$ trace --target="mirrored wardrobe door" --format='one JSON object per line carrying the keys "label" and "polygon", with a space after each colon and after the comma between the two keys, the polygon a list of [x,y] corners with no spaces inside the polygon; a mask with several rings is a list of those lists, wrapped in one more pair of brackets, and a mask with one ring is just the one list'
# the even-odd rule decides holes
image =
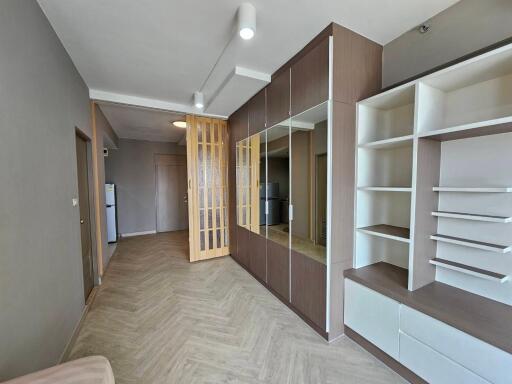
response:
{"label": "mirrored wardrobe door", "polygon": [[291,304],[321,329],[326,329],[327,250],[327,192],[328,102],[319,105],[292,118],[290,138],[291,146],[291,200],[293,216],[291,222],[290,292]]}
{"label": "mirrored wardrobe door", "polygon": [[264,132],[254,135],[249,138],[250,143],[251,159],[251,231],[264,237],[266,237],[266,215],[265,211],[266,203],[266,182],[267,174],[266,151],[266,132]]}
{"label": "mirrored wardrobe door", "polygon": [[289,246],[290,242],[289,217],[290,171],[290,148],[289,143],[290,123],[288,119],[268,129],[266,133],[266,155],[267,167],[266,188],[267,210],[266,220],[267,238],[267,281],[272,290],[278,294],[285,300],[289,300],[290,296],[290,251]]}
{"label": "mirrored wardrobe door", "polygon": [[328,128],[327,101],[291,119],[291,131],[290,135],[291,149],[291,203],[293,207],[293,218],[291,222],[291,249],[313,259],[318,262],[326,265],[327,211],[327,144]]}

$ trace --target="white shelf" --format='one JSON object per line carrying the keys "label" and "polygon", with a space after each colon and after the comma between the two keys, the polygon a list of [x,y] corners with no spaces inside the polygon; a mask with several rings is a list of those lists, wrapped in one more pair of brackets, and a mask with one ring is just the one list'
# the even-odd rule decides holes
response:
{"label": "white shelf", "polygon": [[432,215],[438,217],[458,219],[477,221],[499,223],[508,223],[512,222],[512,217],[486,215],[465,213],[461,212],[436,211],[435,211],[433,210]]}
{"label": "white shelf", "polygon": [[464,124],[453,126],[431,131],[425,131],[418,134],[419,138],[427,138],[432,137],[441,139],[446,138],[447,139],[464,138],[480,136],[491,134],[496,134],[501,133],[512,132],[512,116],[507,116],[505,117],[487,120]]}
{"label": "white shelf", "polygon": [[412,192],[412,188],[410,187],[358,187],[358,190],[363,191],[388,192]]}
{"label": "white shelf", "polygon": [[489,280],[498,282],[503,283],[509,280],[509,276],[485,270],[478,268],[455,262],[439,258],[435,258],[431,260],[430,259],[429,263],[440,267],[452,270],[470,275]]}
{"label": "white shelf", "polygon": [[461,238],[450,236],[442,235],[440,234],[430,235],[430,239],[435,241],[448,243],[462,246],[484,250],[499,253],[508,253],[512,250],[512,246],[506,246],[489,243],[482,242]]}
{"label": "white shelf", "polygon": [[433,187],[433,192],[449,192],[470,193],[512,193],[512,187]]}
{"label": "white shelf", "polygon": [[397,137],[381,140],[365,143],[359,145],[360,148],[371,149],[389,149],[412,145],[413,135],[403,136]]}
{"label": "white shelf", "polygon": [[409,243],[410,230],[407,228],[399,227],[385,224],[381,224],[362,228],[358,228],[358,231],[374,236],[381,237],[402,242]]}

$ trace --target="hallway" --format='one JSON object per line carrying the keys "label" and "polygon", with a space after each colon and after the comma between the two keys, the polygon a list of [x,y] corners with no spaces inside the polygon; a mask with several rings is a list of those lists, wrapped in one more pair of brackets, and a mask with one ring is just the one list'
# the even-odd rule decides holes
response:
{"label": "hallway", "polygon": [[329,345],[323,340],[290,310],[263,287],[229,257],[193,264],[188,263],[188,232],[182,231],[124,239],[119,243],[91,309],[86,318],[69,359],[98,354],[106,356],[112,364],[117,383],[280,383],[403,383],[402,379],[346,337]]}

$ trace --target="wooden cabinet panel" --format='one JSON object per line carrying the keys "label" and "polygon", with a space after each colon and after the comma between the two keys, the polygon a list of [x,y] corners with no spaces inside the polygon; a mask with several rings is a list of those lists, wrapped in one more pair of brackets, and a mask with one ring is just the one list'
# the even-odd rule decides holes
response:
{"label": "wooden cabinet panel", "polygon": [[266,87],[256,94],[253,98],[249,100],[248,104],[249,136],[260,132],[265,129],[266,119]]}
{"label": "wooden cabinet panel", "polygon": [[235,143],[248,137],[248,107],[247,103],[246,103],[230,116],[229,120],[229,124],[231,133],[231,137],[234,139]]}
{"label": "wooden cabinet panel", "polygon": [[382,46],[344,27],[334,24],[333,27],[333,99],[345,103],[353,103],[369,97],[379,92],[381,88],[381,84]]}
{"label": "wooden cabinet panel", "polygon": [[290,110],[290,70],[284,70],[275,77],[272,78],[272,82],[267,87],[267,127],[270,127],[288,118]]}
{"label": "wooden cabinet panel", "polygon": [[248,250],[249,262],[249,268],[251,272],[255,275],[261,280],[266,282],[267,268],[267,263],[266,259],[267,255],[266,245],[267,241],[266,238],[255,233],[251,232],[250,235],[249,252]]}
{"label": "wooden cabinet panel", "polygon": [[292,116],[302,112],[329,99],[329,39],[326,38],[294,64],[291,69],[291,110]]}
{"label": "wooden cabinet panel", "polygon": [[324,330],[326,329],[326,266],[319,262],[292,250],[291,253],[291,302],[294,307],[319,327]]}
{"label": "wooden cabinet panel", "polygon": [[237,226],[237,245],[238,249],[237,260],[243,265],[248,268],[249,266],[249,248],[250,232],[246,229],[240,226]]}
{"label": "wooden cabinet panel", "polygon": [[290,296],[289,293],[289,283],[290,279],[289,268],[289,248],[283,246],[268,239],[267,244],[267,282],[270,287],[284,299],[288,301]]}

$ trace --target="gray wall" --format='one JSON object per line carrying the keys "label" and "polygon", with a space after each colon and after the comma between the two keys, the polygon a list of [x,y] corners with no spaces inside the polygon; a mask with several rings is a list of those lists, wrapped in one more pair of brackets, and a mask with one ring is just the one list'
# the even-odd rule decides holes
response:
{"label": "gray wall", "polygon": [[117,190],[118,229],[120,234],[151,231],[156,231],[156,213],[155,198],[156,194],[154,154],[186,154],[186,147],[171,143],[152,142],[121,139],[117,150],[109,150],[109,157],[105,159],[105,176],[106,182],[116,184]]}
{"label": "gray wall", "polygon": [[384,46],[383,55],[383,87],[388,86],[465,55],[500,41],[512,36],[512,0],[463,0],[432,18],[432,30],[424,35],[415,30],[410,31],[401,36]]}
{"label": "gray wall", "polygon": [[0,381],[57,363],[79,320],[84,306],[79,215],[78,207],[72,207],[72,198],[78,195],[76,171],[75,127],[79,127],[86,135],[91,136],[88,90],[35,0],[2,0],[0,4],[0,309]]}

